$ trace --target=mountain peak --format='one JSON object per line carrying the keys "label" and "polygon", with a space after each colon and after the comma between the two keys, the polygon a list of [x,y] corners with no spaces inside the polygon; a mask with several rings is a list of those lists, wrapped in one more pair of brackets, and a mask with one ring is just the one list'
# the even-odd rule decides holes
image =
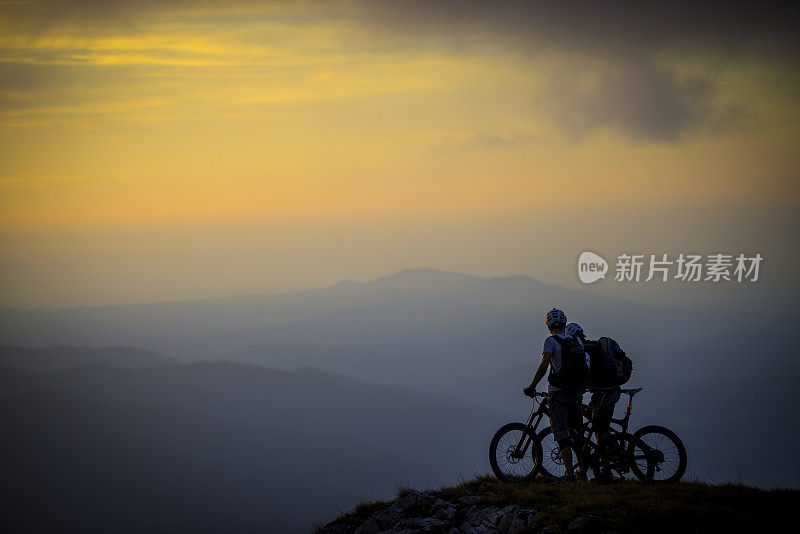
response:
{"label": "mountain peak", "polygon": [[471,274],[430,268],[411,268],[400,271],[388,276],[379,278],[376,280],[399,280],[406,281],[433,280],[440,281],[449,279],[452,280],[484,280],[485,278]]}

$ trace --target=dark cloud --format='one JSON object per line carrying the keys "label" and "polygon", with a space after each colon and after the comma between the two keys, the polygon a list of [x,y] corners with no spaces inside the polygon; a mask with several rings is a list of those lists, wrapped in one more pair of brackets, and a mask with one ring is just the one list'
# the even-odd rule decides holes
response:
{"label": "dark cloud", "polygon": [[543,98],[543,107],[547,107],[572,137],[579,137],[603,127],[611,128],[634,140],[665,142],[677,141],[686,132],[721,124],[725,115],[730,118],[730,110],[717,111],[712,104],[716,84],[709,78],[697,77],[681,78],[673,71],[659,67],[650,60],[618,61],[604,66],[597,77],[589,83],[583,83],[579,74],[568,71],[554,77]]}
{"label": "dark cloud", "polygon": [[311,0],[175,0],[28,0],[24,1],[0,1],[0,18],[7,24],[32,24],[42,26],[77,24],[87,27],[138,21],[150,18],[183,17],[190,15],[250,13],[254,12],[283,14],[313,11],[359,22],[364,26],[419,35],[428,32],[440,35],[491,35],[508,41],[517,40],[536,47],[545,46],[564,47],[590,52],[601,50],[623,53],[649,51],[665,47],[684,46],[732,50],[754,45],[771,47],[784,53],[796,54],[800,43],[797,30],[799,9],[794,2],[675,1],[612,1],[608,2],[512,0],[493,2],[482,0],[350,0],[333,1]]}
{"label": "dark cloud", "polygon": [[490,42],[518,54],[554,51],[579,54],[588,73],[566,65],[554,73],[546,91],[533,97],[538,108],[556,117],[564,129],[574,138],[607,127],[635,141],[674,142],[689,132],[716,130],[735,121],[746,103],[720,110],[714,106],[718,80],[714,72],[697,73],[690,77],[681,76],[658,59],[665,55],[696,57],[722,64],[734,58],[747,56],[791,63],[796,68],[800,47],[797,4],[788,2],[644,2],[510,1],[499,3],[471,0],[411,0],[404,2],[380,1],[360,3],[366,26],[408,37],[406,44],[423,46],[433,34],[450,41],[453,50],[468,49],[471,44]]}
{"label": "dark cloud", "polygon": [[386,0],[364,0],[356,3],[367,24],[407,32],[437,32],[443,34],[475,36],[485,34],[507,41],[516,41],[533,48],[548,47],[567,48],[587,53],[602,51],[623,54],[640,54],[667,48],[680,47],[722,50],[741,50],[747,47],[771,47],[775,52],[796,54],[800,43],[797,33],[798,8],[796,3],[789,2],[683,1],[626,1],[592,2],[570,0],[552,1],[508,0],[504,2],[489,2],[482,0],[408,0],[401,2]]}

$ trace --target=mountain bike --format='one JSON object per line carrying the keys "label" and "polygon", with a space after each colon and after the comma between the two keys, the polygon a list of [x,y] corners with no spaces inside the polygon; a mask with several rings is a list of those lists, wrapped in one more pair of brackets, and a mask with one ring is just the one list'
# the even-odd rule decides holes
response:
{"label": "mountain bike", "polygon": [[[542,420],[549,412],[547,402],[548,393],[536,393],[532,395],[533,405],[530,415],[526,423],[509,423],[500,428],[493,437],[490,444],[489,453],[490,464],[494,473],[502,481],[509,482],[530,481],[540,472],[547,474],[542,468],[544,451],[553,460],[552,453],[560,454],[559,450],[543,450],[540,437],[550,431],[549,426],[537,433],[538,428]],[[596,479],[603,480],[626,478],[632,473],[641,480],[651,481],[654,471],[654,462],[645,445],[639,438],[612,430],[597,445],[591,441],[592,430],[590,425],[581,427],[578,435],[574,436],[579,452],[576,465],[585,471],[592,470]]]}
{"label": "mountain bike", "polygon": [[499,480],[507,482],[531,481],[537,474],[542,461],[542,450],[537,433],[538,428],[543,418],[547,416],[549,422],[549,411],[546,393],[536,393],[533,397],[533,407],[526,423],[513,422],[505,425],[496,432],[491,441],[489,449],[489,456],[491,468]]}
{"label": "mountain bike", "polygon": [[[647,425],[630,434],[628,429],[634,395],[644,388],[622,389],[620,392],[629,396],[625,414],[621,419],[612,419],[611,423],[618,426],[620,430],[615,430],[616,434],[640,440],[644,450],[653,466],[652,483],[678,482],[685,472],[687,464],[687,456],[685,448],[679,437],[670,429],[657,425]],[[563,476],[565,469],[559,446],[553,437],[551,429],[547,427],[540,431],[537,436],[539,440],[543,457],[539,470],[544,477],[556,477]],[[632,467],[631,473],[640,480],[647,480],[646,467],[637,462]],[[591,408],[587,405],[583,405],[584,417],[591,420]]]}

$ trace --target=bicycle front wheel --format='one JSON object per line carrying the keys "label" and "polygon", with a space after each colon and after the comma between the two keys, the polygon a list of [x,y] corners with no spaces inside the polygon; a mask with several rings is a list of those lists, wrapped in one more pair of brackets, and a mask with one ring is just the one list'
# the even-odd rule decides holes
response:
{"label": "bicycle front wheel", "polygon": [[510,423],[498,429],[491,441],[489,452],[490,465],[498,479],[505,482],[518,482],[531,480],[537,475],[537,467],[541,464],[542,452],[537,436],[523,423]]}
{"label": "bicycle front wheel", "polygon": [[[638,429],[633,435],[645,444],[645,453],[650,456],[654,467],[653,481],[661,483],[675,482],[679,481],[685,472],[687,465],[687,455],[684,445],[674,432],[664,427],[656,425],[650,425]],[[635,467],[634,472],[641,480],[644,474]]]}

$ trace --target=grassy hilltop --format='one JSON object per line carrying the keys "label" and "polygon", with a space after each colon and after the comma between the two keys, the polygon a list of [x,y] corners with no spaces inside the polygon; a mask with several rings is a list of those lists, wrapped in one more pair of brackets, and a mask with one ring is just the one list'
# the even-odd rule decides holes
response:
{"label": "grassy hilltop", "polygon": [[599,533],[750,532],[769,532],[783,530],[795,522],[800,503],[800,491],[779,489],[767,491],[736,484],[713,485],[696,482],[685,482],[662,485],[646,485],[636,482],[622,482],[605,485],[543,481],[524,484],[504,484],[489,476],[481,476],[456,486],[421,492],[408,488],[401,488],[395,500],[360,504],[353,511],[316,530],[322,534],[397,532],[438,532],[455,534],[492,533]]}

